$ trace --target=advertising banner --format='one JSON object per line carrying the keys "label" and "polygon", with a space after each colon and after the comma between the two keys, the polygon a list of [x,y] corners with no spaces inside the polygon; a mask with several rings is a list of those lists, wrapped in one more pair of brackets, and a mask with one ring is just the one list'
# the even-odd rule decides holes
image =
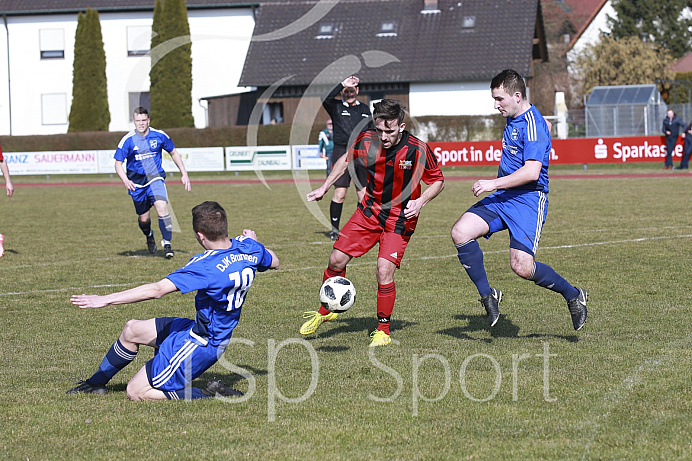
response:
{"label": "advertising banner", "polygon": [[320,157],[319,153],[319,149],[317,145],[300,145],[296,146],[292,146],[293,160],[293,169],[297,170],[316,169],[326,171],[326,159]]}
{"label": "advertising banner", "polygon": [[109,150],[101,150],[97,151],[98,167],[98,173],[109,173],[114,175],[116,174],[115,167],[115,161],[114,157],[115,149]]}
{"label": "advertising banner", "polygon": [[8,164],[11,175],[53,174],[83,174],[98,173],[98,151],[45,151],[43,152],[24,152],[18,153],[4,152],[3,155]]}
{"label": "advertising banner", "polygon": [[[205,147],[203,148],[176,148],[188,172],[217,171],[224,171],[224,149],[221,147]],[[166,172],[177,172],[178,169],[168,153],[164,151],[163,156],[163,167]]]}
{"label": "advertising banner", "polygon": [[[593,138],[558,140],[552,142],[555,160],[556,164],[575,164],[608,163],[663,162],[667,154],[665,136],[643,136],[641,137],[606,138]],[[673,160],[678,162],[681,158],[683,151],[683,141],[680,137],[673,153]]]}
{"label": "advertising banner", "polygon": [[232,171],[278,170],[291,170],[291,164],[290,146],[255,146],[251,147],[225,147],[226,161],[226,171]]}
{"label": "advertising banner", "polygon": [[[222,147],[206,147],[204,148],[176,148],[188,172],[217,171],[224,171],[224,151]],[[115,161],[113,157],[116,149],[97,151],[98,157],[98,172],[115,174]],[[163,150],[163,156],[162,165],[165,171],[174,174],[178,172],[178,168],[172,160],[169,153]]]}
{"label": "advertising banner", "polygon": [[[551,164],[579,164],[633,162],[650,162],[663,161],[666,155],[665,136],[644,136],[642,137],[556,139],[552,140]],[[440,166],[469,166],[498,165],[501,157],[502,141],[479,141],[477,142],[432,142],[428,143],[436,157]],[[682,157],[683,149],[683,142],[680,138],[673,154],[673,159],[678,160]]]}
{"label": "advertising banner", "polygon": [[[217,147],[199,148],[177,148],[188,172],[218,171],[303,170],[326,170],[326,160],[319,157],[318,147],[314,145],[290,146]],[[665,136],[643,136],[637,137],[553,139],[550,164],[571,164],[663,162],[666,156]],[[113,150],[24,152],[3,152],[12,175],[79,174],[115,174]],[[502,141],[477,141],[473,142],[428,142],[440,166],[477,166],[498,165],[501,157]],[[177,169],[169,154],[164,152],[163,166],[167,172],[176,173]],[[680,137],[673,153],[673,161],[678,162],[683,156],[683,141]]]}

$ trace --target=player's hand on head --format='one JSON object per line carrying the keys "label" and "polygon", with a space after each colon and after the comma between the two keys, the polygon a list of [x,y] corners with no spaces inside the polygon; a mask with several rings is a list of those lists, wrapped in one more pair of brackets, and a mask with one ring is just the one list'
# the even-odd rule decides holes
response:
{"label": "player's hand on head", "polygon": [[358,85],[359,81],[358,77],[353,76],[349,76],[342,82],[342,86],[347,87],[354,87]]}

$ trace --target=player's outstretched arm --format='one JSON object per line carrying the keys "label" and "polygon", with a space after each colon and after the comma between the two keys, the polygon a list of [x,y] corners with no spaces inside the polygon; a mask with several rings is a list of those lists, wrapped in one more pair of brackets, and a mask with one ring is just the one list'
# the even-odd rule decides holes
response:
{"label": "player's outstretched arm", "polygon": [[191,186],[189,178],[184,164],[176,148],[170,153],[172,159],[178,168],[180,172],[182,177],[181,181],[183,184],[186,191],[191,191]]}
{"label": "player's outstretched arm", "polygon": [[0,172],[1,170],[5,180],[6,195],[9,197],[12,197],[14,189],[10,176],[9,169],[7,165],[7,162],[3,160],[4,161],[0,161]]}
{"label": "player's outstretched arm", "polygon": [[167,278],[158,282],[139,286],[131,289],[102,296],[96,295],[73,295],[70,301],[75,305],[83,309],[92,308],[101,308],[111,305],[126,304],[138,302],[150,299],[157,299],[167,294],[177,290],[177,287]]}
{"label": "player's outstretched arm", "polygon": [[331,172],[322,185],[306,195],[307,201],[320,201],[332,185],[344,174],[348,167],[347,158],[348,154],[343,154],[333,166]]}

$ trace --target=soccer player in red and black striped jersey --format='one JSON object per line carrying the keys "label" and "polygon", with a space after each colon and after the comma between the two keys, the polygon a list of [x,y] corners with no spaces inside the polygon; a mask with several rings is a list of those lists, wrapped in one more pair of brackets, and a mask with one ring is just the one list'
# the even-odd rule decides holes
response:
{"label": "soccer player in red and black striped jersey", "polygon": [[[12,197],[14,189],[10,176],[9,169],[0,148],[0,171],[1,171],[5,181],[6,194],[8,197]],[[4,235],[0,233],[0,257],[2,257],[4,253]]]}
{"label": "soccer player in red and black striped jersey", "polygon": [[[444,178],[433,153],[428,145],[405,130],[405,108],[398,100],[384,99],[374,105],[374,129],[368,129],[359,135],[346,156],[341,157],[333,166],[332,171],[321,187],[307,194],[307,201],[320,200],[338,178],[342,176],[354,159],[363,160],[367,173],[367,181],[364,196],[355,212],[342,230],[334,245],[323,280],[336,276],[345,276],[347,265],[352,258],[362,256],[379,243],[377,266],[377,307],[378,327],[371,335],[370,347],[390,344],[390,320],[396,296],[394,277],[395,270],[399,267],[406,247],[415,229],[421,209],[444,189]],[[303,317],[309,319],[301,326],[300,333],[306,335],[314,333],[323,322],[335,319],[338,315],[321,307],[318,311],[306,312]],[[422,192],[421,181],[429,186]]]}

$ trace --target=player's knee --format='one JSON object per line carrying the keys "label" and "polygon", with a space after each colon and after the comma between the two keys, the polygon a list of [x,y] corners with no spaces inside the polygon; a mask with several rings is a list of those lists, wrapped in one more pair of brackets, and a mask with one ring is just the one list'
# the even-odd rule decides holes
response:
{"label": "player's knee", "polygon": [[523,263],[519,261],[511,261],[511,267],[514,272],[519,276],[527,280],[531,275],[532,271],[532,265],[528,265]]}
{"label": "player's knee", "polygon": [[342,271],[346,269],[346,263],[339,260],[333,260],[335,259],[330,258],[328,266],[330,270],[337,271]]}
{"label": "player's knee", "polygon": [[329,268],[336,271],[340,271],[345,270],[348,263],[350,259],[347,255],[336,250],[333,250],[330,256],[328,264]]}
{"label": "player's knee", "polygon": [[394,281],[394,270],[387,268],[382,268],[378,267],[376,275],[377,280],[378,284],[382,285],[386,285]]}
{"label": "player's knee", "polygon": [[137,392],[135,388],[135,386],[130,383],[128,383],[126,390],[126,394],[128,398],[132,401],[140,401],[144,400],[143,395]]}
{"label": "player's knee", "polygon": [[463,226],[462,227],[458,221],[452,226],[451,233],[451,237],[454,243],[457,244],[466,242],[473,239],[468,237],[464,231]]}
{"label": "player's knee", "polygon": [[131,319],[126,322],[122,333],[121,338],[127,341],[133,341],[135,337],[136,333],[136,327],[139,320]]}

